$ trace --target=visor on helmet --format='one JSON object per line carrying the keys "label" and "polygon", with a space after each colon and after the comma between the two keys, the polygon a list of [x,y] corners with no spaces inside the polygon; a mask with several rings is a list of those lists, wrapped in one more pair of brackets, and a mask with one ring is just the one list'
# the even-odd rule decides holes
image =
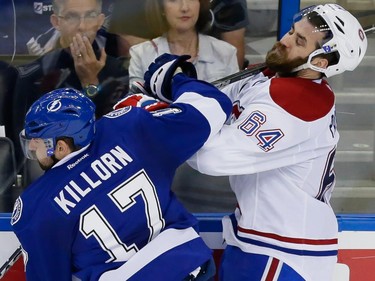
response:
{"label": "visor on helmet", "polygon": [[315,12],[315,7],[316,9],[317,5],[313,5],[308,7],[307,7],[302,10],[293,16],[293,23],[295,23],[301,20],[306,17],[308,19],[309,23],[313,25],[315,29],[312,31],[313,33],[318,32],[324,32],[326,33],[322,43],[321,41],[319,47],[321,47],[327,42],[334,37],[330,27],[329,26],[325,21],[319,14]]}
{"label": "visor on helmet", "polygon": [[20,139],[21,146],[24,154],[26,158],[33,160],[42,159],[50,156],[54,154],[54,143],[53,138],[42,139],[40,138],[34,138],[28,139],[25,135],[25,130],[22,130],[19,135]]}

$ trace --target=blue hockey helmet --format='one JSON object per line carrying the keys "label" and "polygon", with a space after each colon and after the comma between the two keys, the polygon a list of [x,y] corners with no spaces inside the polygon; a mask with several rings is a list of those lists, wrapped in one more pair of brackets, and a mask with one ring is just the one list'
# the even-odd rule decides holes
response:
{"label": "blue hockey helmet", "polygon": [[89,144],[94,137],[95,131],[95,105],[90,99],[77,90],[69,88],[63,88],[54,90],[44,95],[32,104],[26,115],[25,122],[25,128],[20,134],[20,139],[25,156],[32,159],[36,158],[34,154],[29,151],[29,142],[33,139],[42,139],[47,149],[47,156],[53,155],[58,137],[71,137],[74,141],[74,146],[83,147]]}

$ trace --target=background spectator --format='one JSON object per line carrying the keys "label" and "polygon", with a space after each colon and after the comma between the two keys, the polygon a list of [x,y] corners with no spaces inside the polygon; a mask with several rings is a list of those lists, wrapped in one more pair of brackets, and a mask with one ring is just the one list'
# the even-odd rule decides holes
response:
{"label": "background spectator", "polygon": [[[59,0],[54,3],[54,12],[51,16],[51,21],[60,34],[58,43],[61,48],[52,51],[25,65],[17,66],[18,73],[13,100],[12,131],[11,136],[16,146],[18,164],[22,165],[24,159],[20,150],[18,135],[23,126],[23,119],[29,106],[44,93],[60,87],[71,87],[82,91],[91,96],[96,106],[97,118],[110,111],[115,102],[127,91],[128,74],[121,60],[108,56],[95,40],[97,32],[103,24],[105,17],[101,12],[101,0]],[[110,83],[119,83],[125,85],[125,92],[112,90]]]}
{"label": "background spectator", "polygon": [[[203,27],[201,32],[223,40],[231,44],[237,48],[237,56],[240,70],[246,65],[245,58],[245,30],[249,23],[246,0],[221,0],[211,1],[205,0],[200,2],[204,9],[211,8],[210,15],[204,15],[207,21]],[[137,5],[133,5],[130,0],[115,0],[113,12],[108,30],[111,34],[115,34],[119,35],[119,43],[117,44],[119,55],[129,57],[129,48],[134,45],[142,42],[162,35],[163,31],[150,27],[149,20],[145,10],[146,0],[141,0],[137,1]]]}
{"label": "background spectator", "polygon": [[143,81],[143,74],[151,62],[158,56],[164,53],[169,53],[179,55],[186,54],[191,56],[190,61],[195,65],[199,79],[207,81],[213,81],[238,71],[238,67],[236,55],[236,49],[231,45],[215,38],[201,33],[206,28],[209,17],[209,2],[202,0],[190,0],[192,1],[180,0],[175,1],[167,0],[147,0],[145,7],[149,24],[154,34],[164,34],[154,39],[136,45],[130,48],[130,54],[129,77],[130,81]]}
{"label": "background spectator", "polygon": [[[0,0],[0,15],[2,20],[0,22],[0,54],[5,54],[9,55],[15,53],[16,55],[23,54],[27,54],[39,56],[55,48],[59,37],[59,33],[50,23],[50,17],[53,13],[52,4],[51,0],[44,1],[24,0]],[[101,40],[97,41],[102,48],[106,41],[106,31],[112,9],[112,0],[103,0],[103,11],[106,15],[105,21],[100,31]]]}
{"label": "background spectator", "polygon": [[211,6],[212,14],[214,18],[212,22],[212,27],[208,34],[210,34],[225,41],[229,43],[237,48],[237,58],[240,69],[245,69],[249,62],[245,58],[245,33],[249,23],[247,4],[247,0],[211,0]]}

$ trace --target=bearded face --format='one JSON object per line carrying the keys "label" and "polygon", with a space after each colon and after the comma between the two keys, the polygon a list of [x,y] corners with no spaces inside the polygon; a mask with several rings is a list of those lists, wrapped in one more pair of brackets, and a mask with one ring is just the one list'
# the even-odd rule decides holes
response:
{"label": "bearded face", "polygon": [[292,59],[288,59],[288,55],[286,46],[285,46],[279,42],[276,42],[270,51],[266,54],[266,64],[272,71],[276,72],[281,76],[292,76],[296,75],[291,71],[295,68],[307,62],[308,57],[303,58],[299,57]]}

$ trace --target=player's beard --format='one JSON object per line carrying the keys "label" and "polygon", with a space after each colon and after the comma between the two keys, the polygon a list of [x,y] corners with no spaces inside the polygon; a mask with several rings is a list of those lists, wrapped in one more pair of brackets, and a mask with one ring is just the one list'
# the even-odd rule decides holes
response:
{"label": "player's beard", "polygon": [[273,71],[278,73],[279,76],[284,77],[296,76],[296,72],[293,72],[293,69],[307,62],[307,58],[297,58],[290,60],[287,58],[287,54],[286,47],[282,44],[280,42],[276,42],[271,50],[267,52],[266,59],[266,63],[268,68]]}

